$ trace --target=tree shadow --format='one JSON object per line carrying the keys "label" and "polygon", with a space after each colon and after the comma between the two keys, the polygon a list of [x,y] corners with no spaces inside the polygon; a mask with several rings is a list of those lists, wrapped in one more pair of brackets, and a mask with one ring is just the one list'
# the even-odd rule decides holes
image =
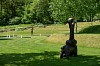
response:
{"label": "tree shadow", "polygon": [[90,26],[85,28],[80,31],[79,30],[79,34],[100,34],[100,25],[93,25],[95,26]]}
{"label": "tree shadow", "polygon": [[84,66],[100,66],[100,57],[94,56],[86,56],[80,55],[77,57],[71,57],[69,60],[65,59],[59,59],[58,55],[59,57],[59,52],[50,52],[46,51],[42,53],[32,53],[18,54],[12,53],[0,54],[0,66],[66,66],[66,65],[70,66],[68,65],[73,66],[81,66],[79,65]]}

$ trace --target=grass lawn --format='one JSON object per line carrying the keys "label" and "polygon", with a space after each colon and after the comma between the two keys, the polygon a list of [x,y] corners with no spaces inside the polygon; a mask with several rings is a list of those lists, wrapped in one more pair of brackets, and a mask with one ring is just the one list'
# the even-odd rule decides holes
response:
{"label": "grass lawn", "polygon": [[59,59],[60,46],[61,48],[62,44],[51,43],[44,40],[48,37],[42,36],[42,37],[38,37],[26,38],[19,38],[15,39],[17,38],[6,40],[7,39],[3,40],[0,40],[0,65],[3,66],[52,66],[50,65],[55,66],[63,66],[67,65],[74,66],[99,66],[100,64],[100,49],[98,48],[94,48],[84,47],[78,46],[78,57],[71,57],[70,60],[64,59]]}
{"label": "grass lawn", "polygon": [[[68,26],[62,25],[55,26],[53,25],[45,28],[37,28],[34,30],[35,34],[53,34],[49,37],[45,36],[31,36],[31,38],[4,38],[0,37],[0,62],[0,66],[100,66],[100,34],[75,34],[75,39],[79,42],[77,43],[78,49],[78,57],[70,57],[70,59],[69,60],[65,59],[59,59],[59,55],[61,46],[63,46],[66,39],[67,40],[69,37],[69,30]],[[27,36],[25,35],[30,36],[29,30],[24,31],[10,32],[0,33],[0,36],[6,35],[9,34],[17,34],[18,36],[22,35]],[[89,24],[84,25],[84,23],[80,23],[79,30],[83,29],[82,27],[87,26],[85,25],[89,26]]]}

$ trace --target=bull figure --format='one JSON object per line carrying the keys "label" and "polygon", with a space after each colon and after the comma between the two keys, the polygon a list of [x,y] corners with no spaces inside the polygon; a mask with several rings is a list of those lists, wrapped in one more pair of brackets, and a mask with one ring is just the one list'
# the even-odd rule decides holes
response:
{"label": "bull figure", "polygon": [[72,56],[77,57],[77,45],[76,47],[77,41],[75,40],[67,40],[66,43],[67,44],[62,47],[61,48],[60,59],[63,59],[61,58],[66,57],[68,60],[70,56],[71,58]]}

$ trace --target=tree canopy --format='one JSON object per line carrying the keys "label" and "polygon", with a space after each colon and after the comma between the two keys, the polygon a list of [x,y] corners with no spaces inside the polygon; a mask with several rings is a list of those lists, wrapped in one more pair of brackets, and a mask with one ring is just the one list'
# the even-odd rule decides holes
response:
{"label": "tree canopy", "polygon": [[78,21],[93,21],[93,19],[99,19],[100,15],[100,0],[0,0],[0,25],[6,25],[21,24],[39,23],[48,24],[52,24],[56,22],[57,23],[66,23],[68,18],[71,17],[75,18]]}

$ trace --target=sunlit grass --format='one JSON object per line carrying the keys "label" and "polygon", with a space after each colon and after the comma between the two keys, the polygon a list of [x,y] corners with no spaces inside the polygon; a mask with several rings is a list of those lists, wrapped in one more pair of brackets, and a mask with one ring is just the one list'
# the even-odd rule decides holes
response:
{"label": "sunlit grass", "polygon": [[[62,44],[58,43],[54,43],[46,41],[47,37],[43,36],[39,37],[41,36],[36,36],[38,37],[26,38],[16,38],[5,40],[7,39],[3,40],[0,40],[0,65],[3,66],[19,66],[17,65],[24,66],[51,66],[52,63],[52,66],[60,66],[64,65],[63,66],[67,65],[74,66],[78,66],[80,65],[85,66],[89,65],[88,66],[94,65],[93,66],[95,65],[98,66],[100,63],[99,64],[100,58],[100,51],[99,53],[100,49],[98,48],[91,48],[78,46],[78,57],[71,57],[70,60],[64,59],[59,59],[60,47],[63,46]],[[75,64],[72,64],[73,63]]]}
{"label": "sunlit grass", "polygon": [[[100,34],[75,34],[75,39],[76,39],[78,43],[76,44],[79,46],[92,47],[96,48],[100,48]],[[65,44],[65,41],[69,39],[69,35],[58,34],[54,34],[48,38],[47,41],[54,42],[54,43],[58,43]]]}
{"label": "sunlit grass", "polygon": [[[59,59],[60,49],[64,44],[65,46],[65,41],[69,39],[69,29],[68,24],[66,25],[51,25],[44,28],[35,27],[33,33],[36,34],[50,34],[49,38],[48,36],[31,36],[31,30],[17,31],[13,31],[0,33],[0,36],[15,35],[19,36],[19,37],[11,38],[6,38],[0,37],[0,66],[67,66],[65,65],[70,66],[99,66],[100,64],[100,34],[75,34],[75,39],[77,40],[78,52],[78,57],[70,57],[70,59],[69,60],[65,59]],[[79,31],[84,28],[92,25],[91,23],[78,23],[78,31]],[[32,38],[21,38],[20,35],[25,36],[29,36]],[[93,23],[94,26],[95,25],[100,24],[100,23]],[[26,25],[22,27],[26,27],[31,25]]]}

